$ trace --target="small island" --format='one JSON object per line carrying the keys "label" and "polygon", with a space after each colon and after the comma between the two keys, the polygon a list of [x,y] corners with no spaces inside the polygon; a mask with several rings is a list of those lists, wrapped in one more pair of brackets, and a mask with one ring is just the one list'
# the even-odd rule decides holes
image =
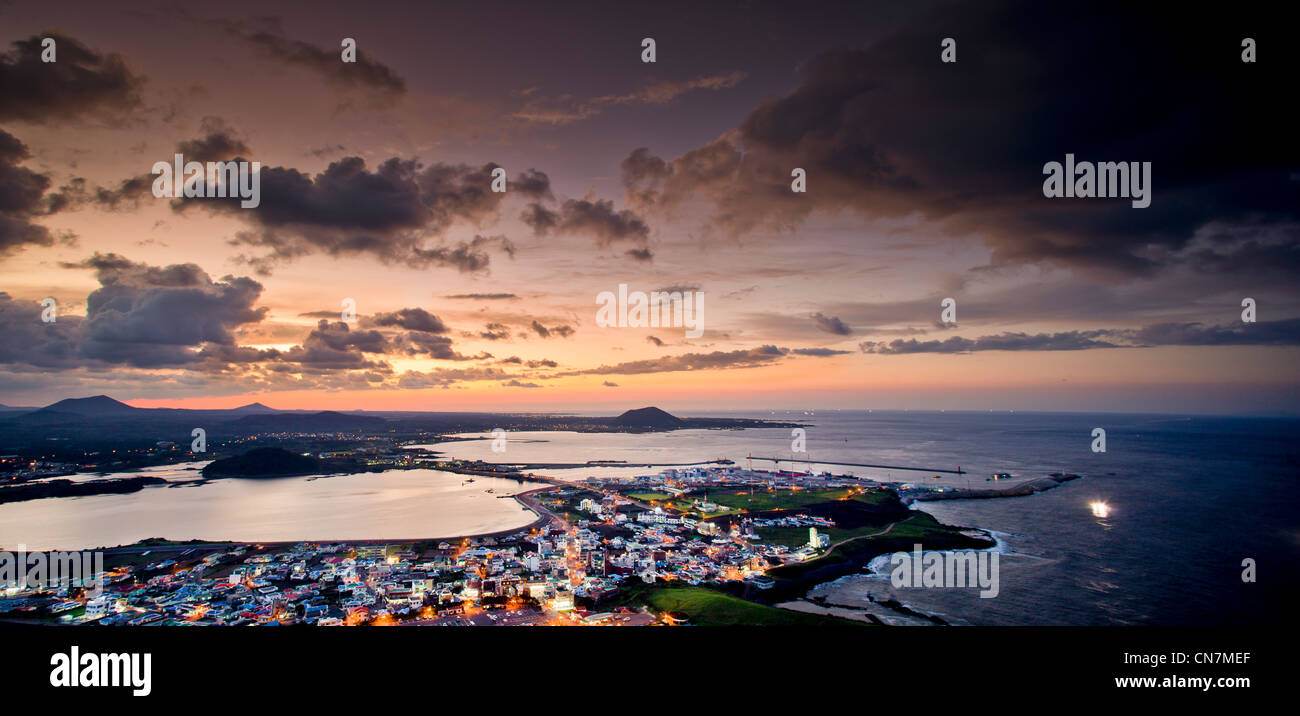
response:
{"label": "small island", "polygon": [[254,449],[242,455],[215,460],[204,467],[201,472],[205,478],[219,478],[232,477],[253,478],[286,477],[319,474],[321,470],[320,463],[317,459],[274,447],[263,447]]}

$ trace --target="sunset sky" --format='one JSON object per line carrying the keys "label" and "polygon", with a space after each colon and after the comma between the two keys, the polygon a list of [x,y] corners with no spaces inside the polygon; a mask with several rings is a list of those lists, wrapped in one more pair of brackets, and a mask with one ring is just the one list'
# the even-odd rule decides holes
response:
{"label": "sunset sky", "polygon": [[[652,404],[674,411],[786,408],[1256,412],[1296,410],[1300,349],[1300,173],[1285,39],[1248,17],[1147,18],[1126,9],[1064,11],[1033,3],[365,3],[55,3],[0,1],[0,404],[33,405],[104,393],[138,406],[232,407],[257,400],[276,408],[444,410],[618,410]],[[261,206],[250,210],[226,200],[154,198],[150,167],[180,152],[197,162],[242,158],[261,162]],[[1152,162],[1152,206],[1136,210],[1127,199],[1045,199],[1043,165],[1070,154],[1087,161]],[[704,292],[704,330],[598,327],[596,296],[619,287]],[[942,38],[956,38],[957,63],[940,62]],[[1258,62],[1241,62],[1243,37],[1258,40]],[[41,38],[56,39],[57,62],[41,63]],[[940,322],[941,300],[956,299],[957,323]],[[356,39],[358,62],[341,62],[342,38]],[[495,166],[509,176],[504,195],[488,189]],[[807,171],[807,192],[791,192],[791,169]],[[57,321],[41,322],[43,298],[58,301]],[[1242,322],[1244,297],[1256,300],[1257,323]],[[642,63],[642,38],[655,39],[656,62]],[[346,298],[356,301],[356,321],[339,320]]]}

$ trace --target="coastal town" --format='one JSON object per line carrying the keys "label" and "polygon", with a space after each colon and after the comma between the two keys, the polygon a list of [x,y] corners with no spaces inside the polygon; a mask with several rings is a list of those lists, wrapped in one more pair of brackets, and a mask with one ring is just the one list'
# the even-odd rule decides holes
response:
{"label": "coastal town", "polygon": [[[712,465],[670,469],[629,479],[589,479],[574,483],[558,482],[512,496],[537,515],[529,526],[496,534],[406,542],[182,543],[154,540],[108,550],[98,584],[11,585],[0,594],[0,620],[62,624],[139,625],[420,625],[675,625],[725,622],[727,613],[762,609],[772,623],[809,623],[834,619],[773,607],[767,593],[801,591],[801,568],[815,564],[838,545],[841,559],[876,538],[892,550],[897,539],[954,539],[969,547],[990,547],[980,534],[939,525],[926,514],[907,509],[900,497],[944,489],[918,485],[886,486],[872,480],[844,475]],[[861,570],[863,553],[848,568]],[[472,471],[474,464],[446,465]]]}

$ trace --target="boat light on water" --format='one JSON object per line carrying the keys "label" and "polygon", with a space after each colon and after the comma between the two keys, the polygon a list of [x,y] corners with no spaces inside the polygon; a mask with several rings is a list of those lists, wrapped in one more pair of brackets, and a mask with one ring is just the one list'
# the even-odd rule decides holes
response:
{"label": "boat light on water", "polygon": [[1100,501],[1095,501],[1090,503],[1090,507],[1093,515],[1099,518],[1105,518],[1109,516],[1111,508],[1107,503]]}

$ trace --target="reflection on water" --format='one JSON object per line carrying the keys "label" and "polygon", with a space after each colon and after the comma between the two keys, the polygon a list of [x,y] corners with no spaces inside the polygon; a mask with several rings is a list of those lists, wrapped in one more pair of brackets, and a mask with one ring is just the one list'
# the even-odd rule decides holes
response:
{"label": "reflection on water", "polygon": [[21,544],[30,549],[71,549],[128,544],[146,538],[264,541],[395,539],[448,537],[509,529],[529,524],[536,516],[511,498],[497,499],[543,485],[478,476],[471,484],[463,476],[436,470],[400,470],[318,478],[228,479],[204,482],[186,466],[169,466],[148,471],[171,480],[190,480],[178,484],[149,487],[132,494],[53,498],[0,505],[0,547],[14,550]]}

